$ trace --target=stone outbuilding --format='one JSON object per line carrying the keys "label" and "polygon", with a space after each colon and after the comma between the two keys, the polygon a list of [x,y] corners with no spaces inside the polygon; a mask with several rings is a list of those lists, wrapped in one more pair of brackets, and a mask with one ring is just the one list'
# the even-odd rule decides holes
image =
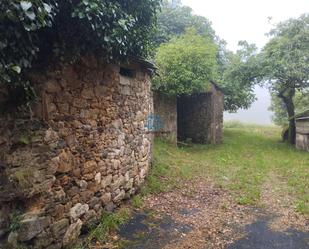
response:
{"label": "stone outbuilding", "polygon": [[155,118],[157,121],[156,132],[156,136],[165,138],[172,143],[177,144],[177,141],[187,141],[204,144],[209,143],[214,144],[218,144],[222,142],[223,124],[224,98],[223,92],[217,84],[211,82],[209,90],[201,93],[193,94],[189,96],[181,96],[177,97],[173,96],[168,96],[161,93],[154,93],[154,108]]}
{"label": "stone outbuilding", "polygon": [[296,148],[302,150],[308,151],[309,153],[309,110],[299,115],[297,115],[296,120]]}
{"label": "stone outbuilding", "polygon": [[[67,65],[55,65],[50,69],[39,70],[29,75],[39,98],[30,108],[23,111],[0,114],[0,248],[4,247],[3,243],[7,241],[11,242],[9,249],[18,244],[33,248],[60,248],[71,244],[80,234],[82,229],[87,229],[100,217],[103,210],[111,211],[123,200],[134,194],[144,181],[151,163],[152,136],[145,124],[153,109],[150,74],[153,68],[149,63],[136,59],[126,66],[114,65],[93,57],[87,57],[76,63]],[[6,97],[4,88],[0,101],[3,106]]]}

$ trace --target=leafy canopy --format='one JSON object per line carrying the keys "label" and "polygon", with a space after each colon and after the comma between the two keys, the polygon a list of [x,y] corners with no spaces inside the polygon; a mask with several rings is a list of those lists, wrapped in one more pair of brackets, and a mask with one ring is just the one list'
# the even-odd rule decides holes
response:
{"label": "leafy canopy", "polygon": [[306,14],[296,19],[291,19],[278,24],[275,29],[272,30],[270,34],[272,38],[266,45],[261,53],[263,65],[262,70],[263,79],[267,81],[270,89],[275,94],[284,102],[288,116],[289,126],[289,134],[288,139],[289,143],[294,144],[296,138],[295,109],[294,96],[297,91],[301,91],[309,87],[309,14]]}
{"label": "leafy canopy", "polygon": [[6,83],[11,87],[21,86],[27,88],[25,77],[26,70],[39,60],[56,56],[60,58],[75,58],[84,53],[96,52],[101,51],[108,59],[117,61],[122,60],[131,55],[144,57],[148,54],[157,11],[160,5],[160,0],[77,0],[2,0],[0,4],[0,83]]}
{"label": "leafy canopy", "polygon": [[[212,80],[216,81],[225,91],[225,109],[231,111],[235,111],[240,108],[248,108],[255,99],[253,91],[254,85],[246,80],[245,75],[241,75],[245,69],[247,60],[251,62],[252,59],[244,58],[243,53],[248,53],[250,56],[254,54],[249,46],[242,46],[241,50],[235,54],[229,51],[225,47],[226,43],[217,36],[211,26],[211,22],[205,17],[194,15],[190,7],[184,6],[178,1],[173,5],[169,3],[171,1],[163,1],[162,10],[158,15],[158,26],[154,42],[158,48],[163,43],[167,43],[172,39],[180,36],[184,34],[186,30],[192,28],[196,30],[196,34],[207,38],[204,40],[209,44],[216,44],[216,56],[215,61],[216,75]],[[203,86],[203,84],[207,85],[206,81],[198,84],[194,81],[189,80],[190,77],[192,78],[193,70],[189,76],[189,67],[184,71],[180,70],[174,75],[170,75],[164,78],[166,82],[158,84],[157,79],[154,87],[164,89],[167,85],[166,80],[170,80],[175,83],[168,84],[168,94],[175,93],[173,94],[188,92],[189,93],[198,89],[197,85]],[[179,89],[176,83],[180,77],[187,80],[186,84],[181,83],[181,87],[187,87],[187,91],[183,89]],[[160,48],[158,57],[162,58],[165,50]],[[166,68],[160,70],[161,76],[163,71],[167,74]],[[196,85],[189,86],[192,82]],[[157,63],[159,67],[162,63]],[[178,79],[174,79],[176,74]],[[177,63],[174,67],[178,67]],[[200,67],[204,67],[201,63]],[[176,89],[172,90],[173,86]],[[209,65],[205,67],[210,68]],[[206,78],[202,76],[200,78]]]}
{"label": "leafy canopy", "polygon": [[278,92],[288,88],[302,89],[309,86],[309,14],[306,14],[297,19],[292,19],[278,24],[277,27],[270,32],[272,39],[267,43],[262,52],[263,64],[263,72],[264,80],[267,80],[271,89]]}
{"label": "leafy canopy", "polygon": [[170,95],[193,94],[191,93],[202,91],[207,89],[209,80],[214,80],[217,76],[217,64],[216,60],[217,52],[217,47],[215,43],[208,38],[197,34],[196,30],[190,28],[186,33],[177,38],[173,38],[169,43],[162,44],[158,49],[156,56],[156,62],[159,69],[158,73],[159,75],[154,80],[154,89],[158,90]]}
{"label": "leafy canopy", "polygon": [[176,36],[179,36],[185,33],[188,28],[194,28],[198,34],[207,36],[214,40],[215,38],[215,32],[211,26],[211,22],[207,18],[200,16],[194,15],[191,8],[187,6],[182,6],[180,1],[176,2],[174,5],[169,2],[171,1],[164,1],[161,9],[158,15],[158,24],[157,31],[155,34],[154,42],[157,47],[161,44],[167,42]]}
{"label": "leafy canopy", "polygon": [[244,41],[239,42],[240,49],[235,53],[225,51],[225,59],[222,65],[221,78],[220,80],[222,88],[224,88],[225,92],[225,109],[231,111],[236,111],[241,108],[245,109],[249,108],[251,104],[255,101],[254,87],[256,83],[256,78],[259,73],[260,64],[259,61],[259,57],[257,53],[257,47]]}

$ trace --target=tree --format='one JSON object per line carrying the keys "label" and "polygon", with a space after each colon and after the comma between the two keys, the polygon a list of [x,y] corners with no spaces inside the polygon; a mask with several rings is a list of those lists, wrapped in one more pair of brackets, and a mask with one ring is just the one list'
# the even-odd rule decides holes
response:
{"label": "tree", "polygon": [[[281,98],[279,98],[275,93],[271,93],[271,105],[269,109],[271,111],[274,113],[272,117],[272,119],[275,124],[283,127],[288,126],[289,122],[288,121],[288,116],[285,104],[284,103]],[[295,111],[296,115],[304,112],[308,110],[309,108],[309,89],[306,89],[302,91],[303,92],[297,90],[293,99],[295,107]]]}
{"label": "tree", "polygon": [[294,144],[296,136],[295,117],[295,107],[293,99],[297,90],[301,91],[309,86],[309,16],[308,14],[296,19],[292,19],[278,24],[270,33],[272,37],[263,49],[261,54],[262,58],[263,72],[263,79],[267,81],[272,92],[278,96],[284,103],[288,115],[289,123],[289,134],[288,139],[289,143]]}
{"label": "tree", "polygon": [[158,74],[154,81],[154,89],[171,95],[192,94],[192,93],[202,91],[207,89],[209,81],[217,78],[217,63],[216,59],[217,51],[217,47],[215,43],[209,39],[197,34],[196,30],[190,28],[187,32],[179,37],[174,38],[168,43],[162,44],[158,49],[156,56],[156,62],[159,69]]}
{"label": "tree", "polygon": [[200,16],[194,15],[191,8],[187,6],[183,6],[178,2],[173,5],[168,1],[164,1],[161,9],[158,15],[158,23],[157,32],[155,33],[154,42],[157,48],[163,43],[167,42],[175,36],[179,36],[185,33],[188,28],[192,28],[196,29],[197,33],[201,35],[206,36],[214,40],[215,38],[215,32],[211,26],[211,22],[207,18]]}
{"label": "tree", "polygon": [[[247,81],[244,74],[241,78],[240,76],[245,70],[247,60],[252,64],[251,70],[253,67],[252,58],[245,58],[243,53],[251,53],[252,57],[256,51],[253,51],[249,44],[241,44],[241,50],[235,54],[229,51],[225,48],[226,42],[218,37],[211,26],[211,22],[205,17],[194,15],[191,8],[183,6],[179,3],[173,6],[170,1],[165,1],[162,6],[162,10],[158,15],[158,26],[154,42],[158,48],[162,43],[166,43],[172,39],[172,38],[181,36],[189,28],[195,29],[198,35],[203,36],[210,43],[216,44],[217,48],[216,61],[216,78],[212,78],[225,90],[225,109],[231,111],[235,111],[240,108],[248,108],[255,99],[253,91],[253,84]],[[187,81],[188,92],[191,92],[193,87],[188,86],[190,81]],[[160,59],[164,50],[160,48]],[[156,82],[156,87],[158,87],[158,82]],[[179,92],[184,92],[183,90]]]}
{"label": "tree", "polygon": [[241,108],[246,109],[250,107],[255,100],[254,87],[257,83],[256,78],[259,72],[259,58],[257,52],[257,47],[244,41],[239,42],[240,49],[235,53],[227,51],[223,51],[222,59],[222,63],[220,66],[220,79],[219,81],[221,86],[225,91],[225,110],[232,111],[230,112],[236,111]]}
{"label": "tree", "polygon": [[86,53],[95,53],[99,52],[109,60],[117,62],[125,59],[129,56],[137,56],[146,57],[148,54],[155,22],[157,11],[160,6],[160,0],[117,0],[113,1],[105,0],[69,0],[65,1],[59,0],[1,0],[0,5],[0,82],[5,84],[10,88],[21,88],[29,93],[30,86],[27,82],[26,75],[27,70],[35,63],[42,59],[56,57],[61,60],[65,58],[69,61]]}

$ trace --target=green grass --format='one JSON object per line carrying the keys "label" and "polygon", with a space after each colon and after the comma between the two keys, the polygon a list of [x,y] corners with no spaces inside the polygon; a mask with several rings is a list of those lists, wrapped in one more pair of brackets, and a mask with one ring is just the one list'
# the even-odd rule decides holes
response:
{"label": "green grass", "polygon": [[143,200],[142,195],[138,194],[139,195],[135,195],[131,200],[131,203],[134,208],[141,208],[142,204],[143,204]]}
{"label": "green grass", "polygon": [[101,217],[100,224],[95,227],[93,227],[89,233],[86,238],[83,239],[70,247],[68,248],[75,249],[84,249],[97,248],[98,244],[104,243],[108,241],[108,237],[112,231],[117,231],[121,225],[126,223],[129,219],[131,215],[131,211],[130,210],[126,208],[121,208],[123,209],[120,209],[114,213],[103,213]]}
{"label": "green grass", "polygon": [[130,211],[127,209],[123,208],[118,211],[118,212],[110,214],[109,213],[105,213],[102,215],[100,224],[95,228],[91,231],[88,237],[89,242],[93,241],[93,240],[101,242],[105,242],[106,238],[107,235],[112,231],[118,230],[120,225],[124,224],[130,217]]}
{"label": "green grass", "polygon": [[223,145],[194,145],[190,147],[186,147],[176,148],[160,140],[156,140],[154,148],[155,164],[150,175],[148,184],[145,188],[145,192],[152,193],[169,190],[176,187],[181,187],[181,181],[186,180],[193,179],[197,177],[210,177],[218,184],[231,191],[234,195],[237,202],[241,204],[248,204],[255,205],[259,204],[263,186],[266,180],[273,174],[277,175],[282,182],[288,186],[284,190],[286,195],[292,195],[295,200],[295,208],[300,212],[309,215],[309,153],[305,152],[299,151],[285,143],[281,142],[281,129],[274,126],[261,126],[234,122],[225,124],[224,141]]}

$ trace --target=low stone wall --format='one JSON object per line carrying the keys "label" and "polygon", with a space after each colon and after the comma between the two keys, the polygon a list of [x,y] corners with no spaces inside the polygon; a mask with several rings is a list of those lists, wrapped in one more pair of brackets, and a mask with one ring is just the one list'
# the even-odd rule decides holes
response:
{"label": "low stone wall", "polygon": [[[110,211],[123,200],[130,197],[144,181],[150,166],[151,156],[151,136],[145,128],[145,123],[153,108],[150,86],[150,78],[146,70],[139,64],[133,64],[121,74],[120,66],[110,65],[92,58],[84,58],[81,62],[67,66],[56,66],[54,70],[40,74],[34,72],[31,77],[39,96],[37,102],[29,110],[0,116],[0,235],[2,242],[9,241],[9,249],[21,243],[28,248],[60,248],[71,244],[80,234],[82,228],[86,228],[99,218],[104,209]],[[0,241],[0,247],[4,246]]]}
{"label": "low stone wall", "polygon": [[296,148],[300,150],[304,150],[309,152],[309,134],[296,134]]}
{"label": "low stone wall", "polygon": [[307,119],[298,119],[296,122],[296,148],[302,150],[309,151],[309,118]]}
{"label": "low stone wall", "polygon": [[171,96],[165,95],[161,93],[154,93],[154,118],[155,126],[154,124],[155,133],[157,137],[161,137],[165,139],[171,143],[177,145],[177,96]]}

